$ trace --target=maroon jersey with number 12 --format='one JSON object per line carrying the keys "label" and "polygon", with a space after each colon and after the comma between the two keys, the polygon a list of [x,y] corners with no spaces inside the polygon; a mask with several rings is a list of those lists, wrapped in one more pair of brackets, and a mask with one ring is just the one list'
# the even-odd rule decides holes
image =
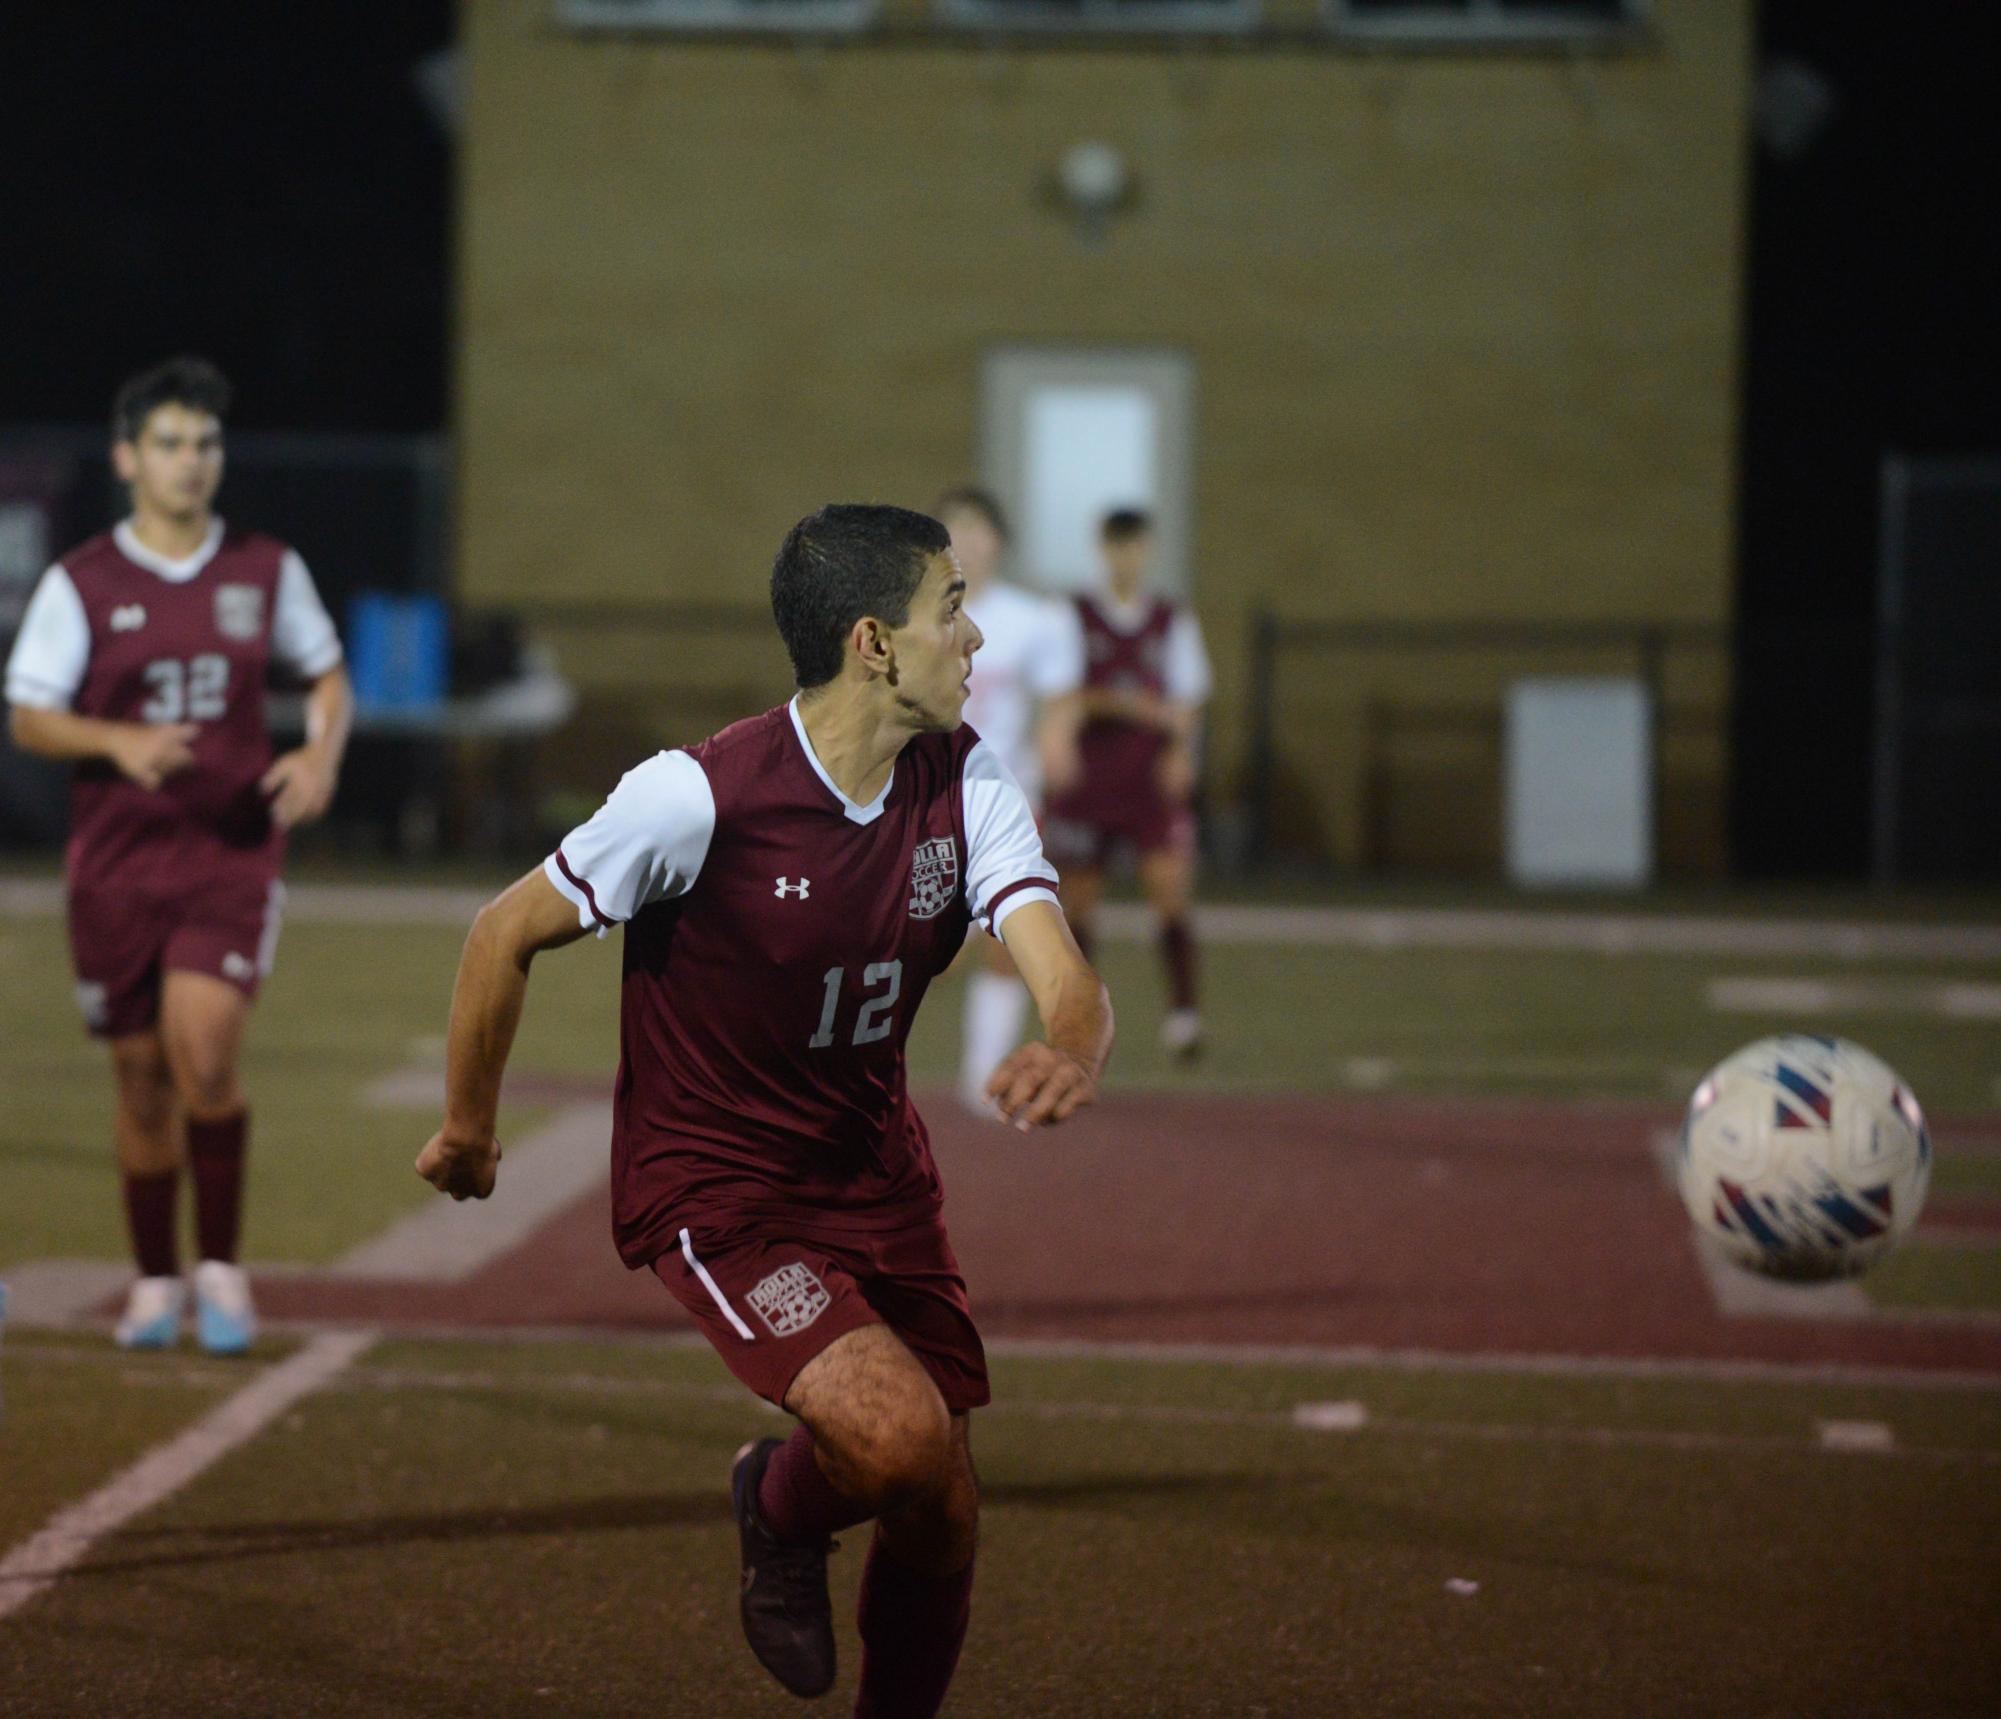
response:
{"label": "maroon jersey with number 12", "polygon": [[924,1125],[906,1090],[905,1043],[928,984],[957,954],[971,919],[993,928],[1023,902],[1055,897],[1027,801],[1004,765],[971,729],[917,737],[902,751],[878,799],[860,806],[840,792],[814,755],[795,701],[684,750],[662,753],[628,773],[596,816],[565,839],[544,869],[589,927],[626,926],[613,1152],[614,1236],[629,1266],[654,1260],[690,1224],[710,1234],[846,1235],[905,1227],[937,1211],[941,1195]]}

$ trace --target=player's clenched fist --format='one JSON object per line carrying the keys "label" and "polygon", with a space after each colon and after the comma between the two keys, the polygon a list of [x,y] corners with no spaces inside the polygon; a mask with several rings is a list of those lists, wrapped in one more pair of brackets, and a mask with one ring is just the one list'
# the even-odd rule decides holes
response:
{"label": "player's clenched fist", "polygon": [[263,776],[259,785],[269,801],[273,821],[287,829],[318,820],[330,806],[336,783],[334,774],[311,748],[301,748],[277,758]]}
{"label": "player's clenched fist", "polygon": [[493,1190],[503,1150],[497,1140],[450,1139],[443,1131],[433,1136],[416,1158],[416,1172],[440,1191],[450,1194],[454,1200],[485,1199]]}
{"label": "player's clenched fist", "polygon": [[1031,1041],[1007,1058],[988,1081],[985,1094],[994,1102],[1002,1118],[1020,1130],[1061,1122],[1095,1100],[1096,1079],[1078,1059],[1043,1042]]}

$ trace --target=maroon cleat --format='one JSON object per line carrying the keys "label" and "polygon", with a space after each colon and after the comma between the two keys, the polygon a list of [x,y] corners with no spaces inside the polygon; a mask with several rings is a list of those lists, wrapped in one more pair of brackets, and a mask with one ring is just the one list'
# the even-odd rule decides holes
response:
{"label": "maroon cleat", "polygon": [[767,1437],[739,1450],[732,1470],[732,1490],[740,1538],[742,1565],[740,1612],[745,1637],[758,1661],[792,1694],[809,1699],[825,1693],[835,1681],[836,1655],[827,1580],[827,1558],[835,1543],[828,1537],[797,1545],[777,1541],[763,1525],[757,1502],[766,1465],[784,1441]]}

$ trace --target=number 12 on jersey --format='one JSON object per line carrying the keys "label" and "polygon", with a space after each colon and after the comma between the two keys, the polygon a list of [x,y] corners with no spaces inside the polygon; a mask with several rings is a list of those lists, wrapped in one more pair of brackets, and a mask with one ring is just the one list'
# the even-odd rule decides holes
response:
{"label": "number 12 on jersey", "polygon": [[[886,989],[866,999],[857,1014],[851,1045],[860,1046],[886,1039],[893,1027],[892,1012],[901,992],[902,961],[894,960],[869,964],[862,973],[862,986],[866,992],[886,983]],[[835,1043],[835,1024],[845,980],[845,967],[833,967],[824,974],[824,1000],[818,1028],[809,1041],[809,1048],[825,1048]]]}

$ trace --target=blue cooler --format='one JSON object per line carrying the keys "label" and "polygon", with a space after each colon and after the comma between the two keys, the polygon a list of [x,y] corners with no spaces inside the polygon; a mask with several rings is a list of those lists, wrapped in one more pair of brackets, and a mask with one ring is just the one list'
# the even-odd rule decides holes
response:
{"label": "blue cooler", "polygon": [[345,649],[357,703],[362,709],[406,711],[434,707],[444,700],[448,684],[449,628],[445,602],[434,596],[362,592],[349,603]]}

